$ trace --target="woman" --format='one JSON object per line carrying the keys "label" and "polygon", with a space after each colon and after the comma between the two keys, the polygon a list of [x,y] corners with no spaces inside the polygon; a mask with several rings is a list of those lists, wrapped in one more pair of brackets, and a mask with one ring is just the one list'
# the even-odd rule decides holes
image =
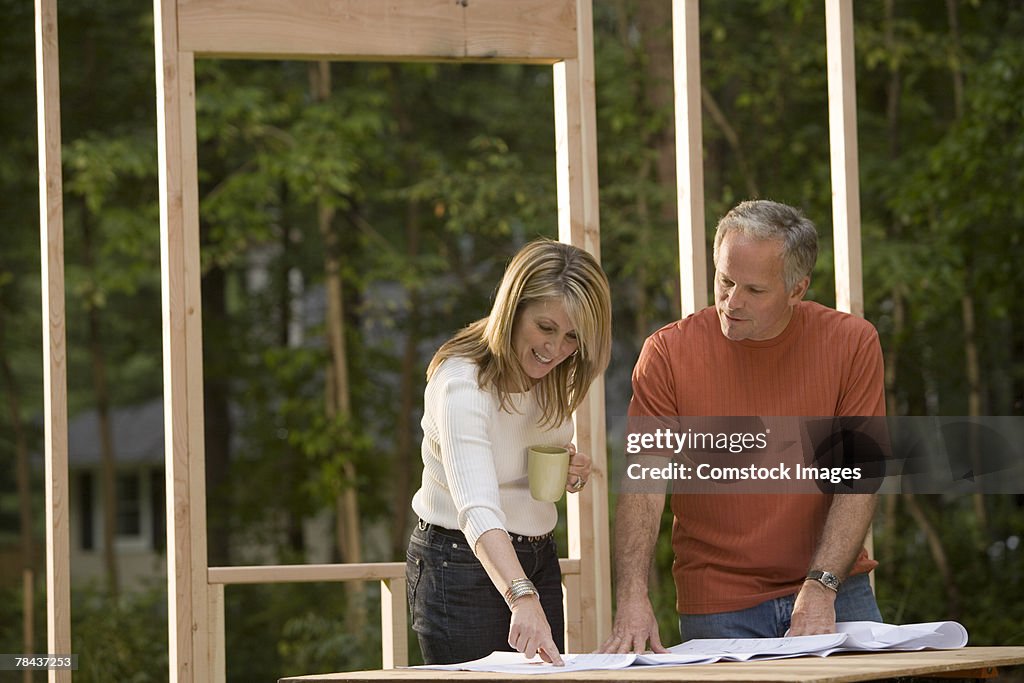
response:
{"label": "woman", "polygon": [[422,455],[424,466],[422,484],[411,503],[420,520],[411,537],[407,554],[408,599],[413,622],[425,663],[453,663],[475,659],[511,647],[529,657],[539,653],[544,660],[562,665],[563,631],[561,580],[557,550],[552,534],[557,518],[555,504],[532,499],[527,478],[527,449],[535,445],[564,445],[571,454],[566,490],[578,493],[590,478],[591,460],[568,443],[573,433],[571,417],[593,380],[608,366],[611,342],[611,307],[607,278],[591,255],[575,247],[546,239],[527,244],[508,264],[489,316],[470,324],[441,346],[428,367],[424,404]]}

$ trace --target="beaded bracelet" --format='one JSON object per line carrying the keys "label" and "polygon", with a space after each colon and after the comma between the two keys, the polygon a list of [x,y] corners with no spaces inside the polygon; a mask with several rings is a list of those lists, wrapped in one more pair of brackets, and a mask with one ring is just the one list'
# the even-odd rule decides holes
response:
{"label": "beaded bracelet", "polygon": [[516,601],[521,598],[532,595],[539,595],[538,591],[533,583],[530,579],[524,577],[515,579],[510,583],[504,594],[504,599],[511,610]]}

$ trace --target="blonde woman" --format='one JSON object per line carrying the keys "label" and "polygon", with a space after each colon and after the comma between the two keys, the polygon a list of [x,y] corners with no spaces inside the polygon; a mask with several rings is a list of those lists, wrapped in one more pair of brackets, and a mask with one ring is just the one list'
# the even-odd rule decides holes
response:
{"label": "blonde woman", "polygon": [[608,367],[611,343],[611,305],[607,278],[590,253],[549,239],[528,243],[509,263],[488,316],[467,326],[441,346],[428,367],[424,404],[422,455],[424,466],[421,486],[411,504],[419,519],[407,551],[408,598],[412,622],[426,663],[452,663],[476,659],[497,650],[514,650],[561,665],[564,626],[558,552],[552,535],[557,519],[555,504],[532,499],[527,479],[527,449],[534,445],[565,445],[571,456],[565,490],[578,493],[590,477],[591,459],[569,443],[573,433],[571,418],[594,379]]}

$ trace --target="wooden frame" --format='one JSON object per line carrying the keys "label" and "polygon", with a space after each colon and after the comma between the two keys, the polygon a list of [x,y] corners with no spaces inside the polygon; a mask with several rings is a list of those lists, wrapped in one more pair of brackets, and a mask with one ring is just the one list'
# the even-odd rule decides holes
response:
{"label": "wooden frame", "polygon": [[[170,679],[207,680],[224,678],[224,586],[260,576],[265,581],[376,579],[382,580],[386,665],[402,664],[405,644],[404,583],[397,564],[291,568],[209,568],[206,551],[205,466],[203,447],[202,342],[194,64],[196,57],[380,60],[488,61],[551,64],[554,68],[559,238],[600,255],[591,0],[392,0],[328,0],[294,4],[281,0],[154,0],[156,62],[165,405]],[[44,363],[48,650],[70,654],[70,609],[63,236],[56,0],[35,0]],[[578,444],[595,458],[592,485],[569,501],[569,558],[561,560],[566,586],[567,643],[584,651],[597,647],[610,630],[611,612],[603,380],[597,380],[575,419]],[[855,97],[852,0],[826,0],[837,304],[838,309],[863,315]],[[698,0],[673,0],[680,258],[693,266],[680,280],[684,315],[707,304],[701,133]],[[70,671],[55,671],[49,680],[70,681]]]}
{"label": "wooden frame", "polygon": [[[836,298],[838,310],[863,316],[863,297],[857,140],[853,0],[824,0],[826,15],[827,62]],[[705,216],[703,192],[699,20],[699,0],[673,0],[676,142],[681,304],[684,316],[707,306],[706,241],[704,237]],[[693,265],[690,273],[685,273],[685,263]]]}
{"label": "wooden frame", "polygon": [[673,0],[673,34],[677,187],[677,197],[681,311],[683,317],[700,310],[708,305],[703,167],[699,16],[699,0]]}
{"label": "wooden frame", "polygon": [[[492,61],[550,64],[554,67],[559,237],[599,255],[599,241],[591,13],[589,0],[478,0],[455,2],[448,0],[332,0],[316,3],[297,3],[280,0],[154,0],[157,74],[167,493],[170,666],[172,680],[223,679],[223,586],[245,578],[237,569],[207,567],[204,471],[200,270],[194,64],[201,57],[250,57],[295,59]],[[595,460],[591,486],[569,503],[569,560],[574,572],[567,577],[567,639],[574,649],[595,649],[610,629],[611,619],[603,382],[597,381],[576,416],[577,444]],[[379,578],[384,592],[385,664],[405,663],[404,580],[391,566],[358,565],[323,571],[338,578],[350,570],[361,578]],[[267,582],[312,579],[287,567],[265,567],[256,572]]]}
{"label": "wooden frame", "polygon": [[[46,540],[47,652],[54,654],[71,654],[70,613],[70,542],[69,538],[67,404],[63,222],[58,36],[56,0],[34,0],[39,174],[44,399],[44,455],[46,511]],[[50,670],[49,681],[71,681],[71,670]]]}
{"label": "wooden frame", "polygon": [[861,252],[861,237],[858,165],[854,41],[853,0],[826,0],[826,26],[830,137],[836,301],[836,309],[864,317]]}
{"label": "wooden frame", "polygon": [[[826,15],[827,68],[836,303],[837,310],[864,316],[857,137],[853,0],[824,0]],[[675,106],[681,310],[684,317],[705,307],[708,302],[706,264],[705,215],[703,195],[699,26],[699,0],[673,0]],[[869,553],[873,551],[873,538],[870,528],[865,543]],[[692,267],[688,274],[682,265],[689,262]]]}

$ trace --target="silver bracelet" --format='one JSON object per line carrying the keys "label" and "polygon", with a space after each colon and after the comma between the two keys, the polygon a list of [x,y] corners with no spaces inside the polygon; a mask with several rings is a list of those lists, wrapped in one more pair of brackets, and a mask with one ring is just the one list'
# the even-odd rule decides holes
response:
{"label": "silver bracelet", "polygon": [[538,591],[533,583],[530,579],[524,577],[515,579],[510,583],[504,594],[504,598],[510,610],[518,599],[532,595],[539,595]]}

